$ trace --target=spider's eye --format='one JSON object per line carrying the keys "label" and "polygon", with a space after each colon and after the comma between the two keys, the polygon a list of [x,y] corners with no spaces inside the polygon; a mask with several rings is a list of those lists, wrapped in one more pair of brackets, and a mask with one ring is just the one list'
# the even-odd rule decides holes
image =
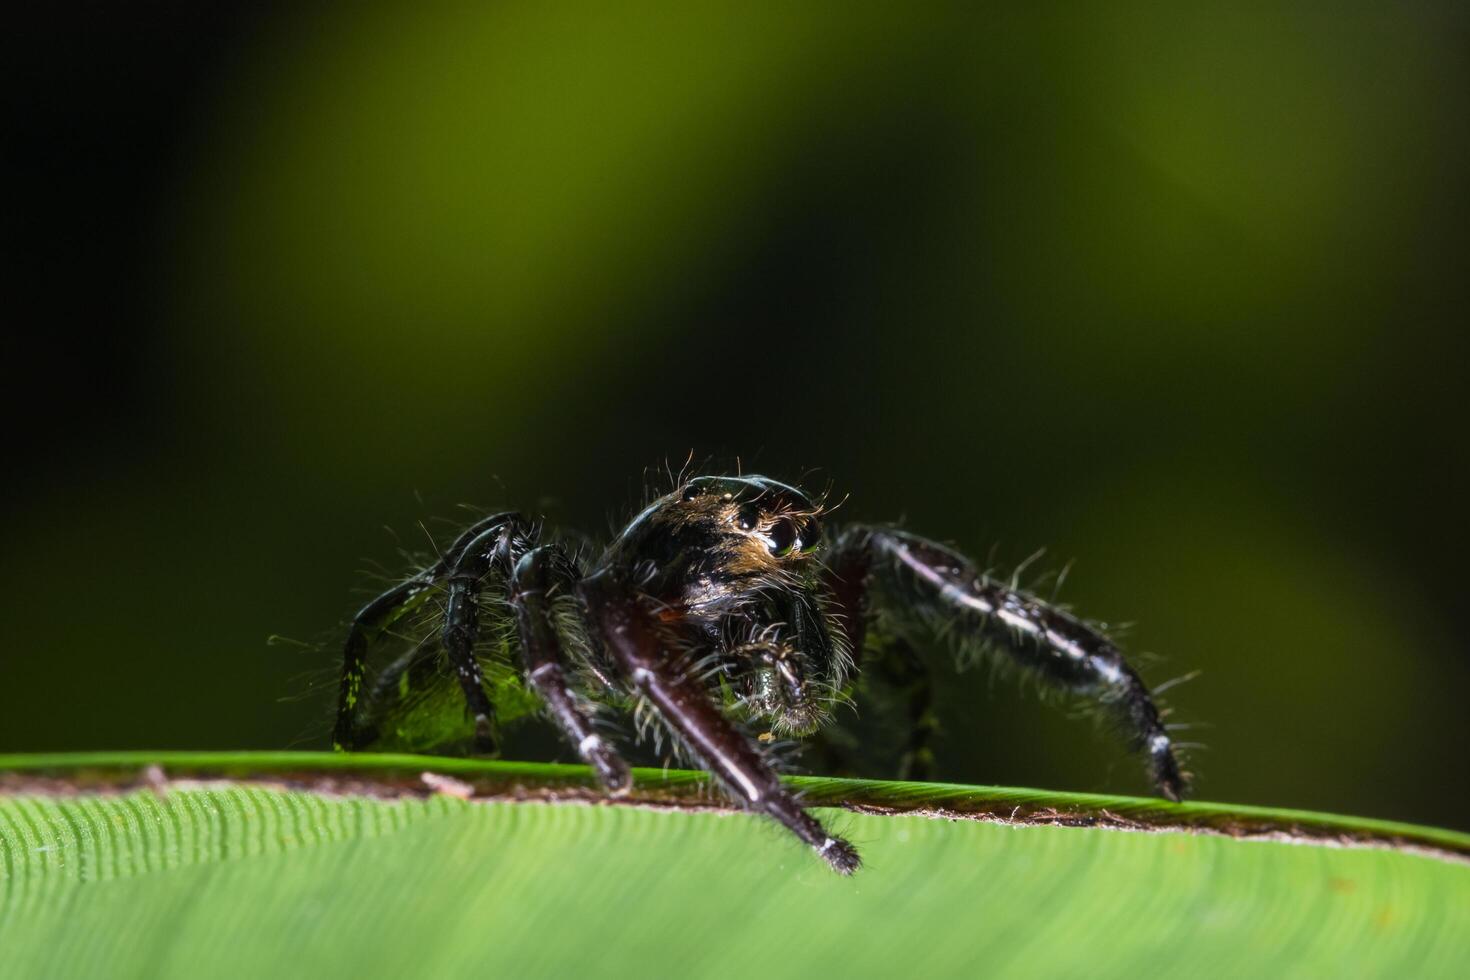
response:
{"label": "spider's eye", "polygon": [[783,557],[791,553],[797,543],[797,530],[794,522],[786,518],[782,518],[775,523],[767,533],[770,542],[769,546],[772,554],[778,557]]}
{"label": "spider's eye", "polygon": [[749,531],[755,528],[759,522],[760,514],[759,509],[752,505],[744,505],[737,511],[734,522],[741,531]]}
{"label": "spider's eye", "polygon": [[812,550],[821,540],[821,530],[819,522],[814,519],[808,519],[802,523],[799,532],[799,547],[804,551]]}

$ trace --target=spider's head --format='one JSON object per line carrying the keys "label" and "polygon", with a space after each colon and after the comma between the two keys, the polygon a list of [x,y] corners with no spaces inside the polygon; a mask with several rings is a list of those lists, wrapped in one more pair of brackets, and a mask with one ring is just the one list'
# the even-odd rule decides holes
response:
{"label": "spider's head", "polygon": [[650,592],[667,601],[679,603],[688,613],[717,613],[753,599],[764,589],[807,585],[817,566],[810,560],[821,544],[820,505],[798,489],[763,476],[695,477],[649,505],[622,533],[612,550],[615,562],[645,571],[641,578]]}
{"label": "spider's head", "polygon": [[712,639],[726,647],[744,684],[744,705],[756,716],[769,719],[774,732],[785,735],[804,735],[823,724],[849,667],[846,651],[835,644],[825,618],[817,556],[822,543],[821,505],[796,488],[761,476],[693,478],[651,504],[625,529],[604,560],[632,574],[646,594],[658,602],[658,617],[673,630],[687,629],[693,646],[701,647]]}
{"label": "spider's head", "polygon": [[765,477],[747,476],[743,477],[698,477],[688,481],[670,498],[671,515],[707,526],[732,543],[745,562],[755,567],[810,558],[821,543],[820,507],[801,490]]}

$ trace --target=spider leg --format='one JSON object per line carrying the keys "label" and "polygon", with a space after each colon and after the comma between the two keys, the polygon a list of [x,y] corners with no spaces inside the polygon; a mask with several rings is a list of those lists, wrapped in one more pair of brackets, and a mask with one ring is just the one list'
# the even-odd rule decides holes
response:
{"label": "spider leg", "polygon": [[850,842],[828,833],[816,819],[805,811],[752,744],[718,708],[700,682],[667,648],[637,590],[603,572],[584,581],[579,590],[605,640],[615,663],[637,691],[651,703],[674,732],[743,806],[774,818],[812,848],[839,873],[850,874],[860,866],[860,858]]}
{"label": "spider leg", "polygon": [[905,638],[896,637],[886,640],[875,666],[890,684],[906,697],[906,707],[909,730],[908,741],[899,764],[898,779],[925,781],[933,778],[934,758],[930,743],[938,728],[937,719],[933,712],[933,677],[928,666]]}
{"label": "spider leg", "polygon": [[1187,787],[1170,737],[1147,687],[1113,642],[1099,630],[1064,611],[981,574],[969,560],[940,544],[890,528],[854,527],[843,534],[829,567],[835,601],[854,642],[861,644],[866,623],[868,586],[873,585],[898,618],[912,613],[932,627],[952,631],[958,641],[987,641],[1005,650],[1016,663],[1059,686],[1093,697],[1112,706],[1132,735],[1135,747],[1145,751],[1152,780],[1162,796],[1178,801]]}
{"label": "spider leg", "polygon": [[601,785],[615,796],[626,793],[632,783],[628,765],[608,742],[594,730],[588,717],[573,699],[567,683],[564,652],[554,617],[553,603],[558,589],[570,595],[581,575],[575,565],[559,546],[551,545],[531,549],[517,562],[511,579],[510,602],[516,610],[522,655],[529,682],[545,703],[551,717],[585,761],[592,766]]}
{"label": "spider leg", "polygon": [[389,589],[366,604],[354,617],[344,644],[343,664],[340,681],[337,716],[333,734],[333,748],[338,751],[356,750],[368,733],[357,731],[355,717],[366,669],[369,634],[380,631],[390,625],[419,597],[435,587],[459,559],[471,543],[483,535],[521,521],[518,514],[507,512],[489,516],[477,522],[460,534],[435,563],[404,582]]}
{"label": "spider leg", "polygon": [[534,533],[517,515],[510,515],[504,523],[489,527],[470,538],[452,564],[446,578],[447,590],[446,611],[441,633],[441,644],[457,676],[476,727],[476,749],[485,754],[494,752],[494,707],[485,690],[483,672],[474,651],[479,634],[479,599],[484,578],[493,568],[508,576],[521,554],[530,546]]}
{"label": "spider leg", "polygon": [[386,627],[409,602],[433,586],[433,582],[419,575],[383,593],[364,606],[354,617],[344,648],[336,722],[333,734],[334,751],[356,751],[368,738],[368,733],[359,730],[356,723],[356,711],[366,670],[368,632]]}

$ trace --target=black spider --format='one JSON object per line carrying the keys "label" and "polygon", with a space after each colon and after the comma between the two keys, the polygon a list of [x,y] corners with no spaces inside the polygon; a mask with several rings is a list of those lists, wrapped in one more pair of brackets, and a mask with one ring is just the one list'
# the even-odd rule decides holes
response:
{"label": "black spider", "polygon": [[[988,577],[966,558],[932,541],[890,527],[848,526],[826,544],[819,519],[823,508],[797,489],[760,476],[692,478],[641,511],[589,568],[559,544],[539,544],[539,529],[513,512],[485,518],[461,534],[434,564],[374,599],[355,616],[346,643],[334,744],[340,751],[382,747],[445,751],[457,741],[476,752],[494,752],[499,705],[517,696],[526,703],[525,684],[610,794],[628,791],[628,764],[592,722],[597,701],[636,707],[644,720],[654,719],[743,806],[776,819],[844,875],[861,864],[856,849],[807,813],[739,722],[760,720],[772,733],[801,738],[827,723],[863,656],[911,678],[922,668],[905,643],[868,643],[875,618],[888,636],[918,627],[944,633],[964,646],[994,646],[1042,678],[1111,706],[1143,752],[1156,788],[1170,800],[1180,800],[1186,785],[1168,733],[1146,686],[1105,634],[1061,609]],[[441,617],[437,644],[421,642],[382,673],[364,698],[367,644],[417,607]],[[909,760],[917,770],[927,758],[928,684],[916,683]],[[509,650],[517,650],[523,675],[507,670]],[[442,594],[442,613],[424,600]],[[502,642],[476,648],[484,633]]]}

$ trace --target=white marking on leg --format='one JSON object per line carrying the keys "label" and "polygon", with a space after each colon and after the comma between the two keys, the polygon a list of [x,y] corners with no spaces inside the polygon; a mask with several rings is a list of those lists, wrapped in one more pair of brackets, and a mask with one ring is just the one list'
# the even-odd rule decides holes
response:
{"label": "white marking on leg", "polygon": [[595,750],[603,746],[603,739],[598,734],[590,734],[581,739],[578,745],[578,752],[584,756]]}

